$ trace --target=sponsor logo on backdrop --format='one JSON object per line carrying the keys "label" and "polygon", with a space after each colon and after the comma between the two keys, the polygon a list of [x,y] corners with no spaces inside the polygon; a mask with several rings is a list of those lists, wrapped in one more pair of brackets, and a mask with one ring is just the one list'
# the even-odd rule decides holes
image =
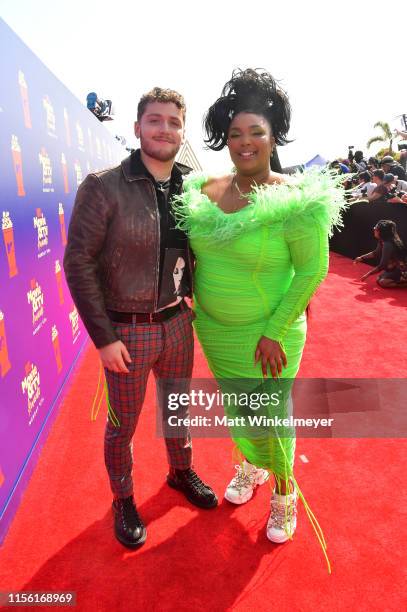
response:
{"label": "sponsor logo on backdrop", "polygon": [[76,177],[76,182],[78,186],[79,186],[83,179],[83,175],[82,170],[80,164],[78,160],[75,160],[74,166]]}
{"label": "sponsor logo on backdrop", "polygon": [[70,131],[69,118],[68,113],[66,108],[63,109],[64,121],[65,132],[66,142],[68,147],[71,147],[71,136]]}
{"label": "sponsor logo on backdrop", "polygon": [[15,248],[14,236],[12,220],[11,220],[9,211],[3,211],[2,216],[2,228],[3,238],[5,246],[7,256],[9,271],[9,276],[10,278],[18,274],[18,270],[16,261]]}
{"label": "sponsor logo on backdrop", "polygon": [[93,149],[93,145],[91,129],[88,126],[87,131],[88,135],[89,151],[90,155],[93,157],[94,154]]}
{"label": "sponsor logo on backdrop", "polygon": [[62,279],[62,271],[61,266],[59,260],[55,260],[55,271],[57,286],[59,298],[59,303],[62,305],[64,302],[63,286]]}
{"label": "sponsor logo on backdrop", "polygon": [[47,320],[44,316],[44,295],[41,287],[35,279],[31,279],[31,289],[27,293],[27,298],[28,304],[31,304],[32,308],[32,321],[34,329],[33,336],[37,334],[46,322]]}
{"label": "sponsor logo on backdrop", "polygon": [[2,378],[7,374],[11,367],[11,364],[9,360],[5,327],[5,322],[4,315],[2,311],[0,311],[0,374]]}
{"label": "sponsor logo on backdrop", "polygon": [[63,178],[64,187],[64,191],[67,195],[69,192],[68,171],[66,158],[63,152],[61,155],[61,162]]}
{"label": "sponsor logo on backdrop", "polygon": [[28,92],[28,89],[24,74],[20,69],[18,73],[18,78],[23,109],[24,120],[24,124],[26,128],[31,129],[32,127],[30,112]]}
{"label": "sponsor logo on backdrop", "polygon": [[54,191],[52,176],[52,166],[51,161],[46,151],[45,147],[42,147],[39,156],[39,160],[42,166],[43,180],[42,178],[43,188],[43,192],[45,193]]}
{"label": "sponsor logo on backdrop", "polygon": [[34,420],[41,405],[43,404],[44,400],[41,396],[40,379],[40,374],[36,365],[28,361],[25,366],[25,376],[21,383],[22,393],[27,396],[27,409],[29,417],[29,425],[31,425]]}
{"label": "sponsor logo on backdrop", "polygon": [[62,369],[62,362],[60,348],[59,338],[58,331],[56,325],[54,325],[53,324],[51,333],[54,352],[57,368],[58,373],[60,373]]}
{"label": "sponsor logo on backdrop", "polygon": [[76,128],[78,145],[78,149],[83,152],[85,151],[85,147],[84,136],[82,128],[79,122],[77,120],[76,124]]}
{"label": "sponsor logo on backdrop", "polygon": [[38,253],[37,257],[40,258],[50,253],[50,248],[48,248],[48,227],[46,219],[40,208],[36,208],[36,215],[33,219],[34,228],[38,229],[37,230],[38,236],[37,242],[38,248]]}
{"label": "sponsor logo on backdrop", "polygon": [[11,147],[13,162],[14,171],[16,179],[17,189],[17,195],[21,197],[26,195],[24,187],[23,177],[22,156],[21,148],[18,141],[18,137],[16,135],[12,135],[11,142]]}
{"label": "sponsor logo on backdrop", "polygon": [[59,214],[59,218],[61,234],[62,245],[66,247],[67,241],[66,232],[65,221],[63,205],[62,203],[59,203],[58,207]]}
{"label": "sponsor logo on backdrop", "polygon": [[42,101],[46,116],[46,126],[48,135],[53,138],[56,138],[56,122],[54,109],[51,103],[49,96],[45,95]]}
{"label": "sponsor logo on backdrop", "polygon": [[96,154],[97,158],[101,160],[102,158],[102,151],[100,139],[96,136]]}
{"label": "sponsor logo on backdrop", "polygon": [[69,314],[69,318],[71,325],[72,331],[73,343],[74,345],[80,335],[79,324],[79,315],[75,305],[73,305],[71,310]]}

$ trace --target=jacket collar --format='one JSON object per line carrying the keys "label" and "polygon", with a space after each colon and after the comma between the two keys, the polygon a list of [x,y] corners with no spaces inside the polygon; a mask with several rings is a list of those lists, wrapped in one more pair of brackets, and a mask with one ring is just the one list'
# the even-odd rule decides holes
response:
{"label": "jacket collar", "polygon": [[[125,179],[129,182],[142,178],[153,178],[142,162],[139,148],[138,150],[133,150],[131,154],[121,162],[121,166]],[[181,183],[184,175],[189,174],[192,170],[192,168],[176,162],[173,167],[171,174],[171,178],[177,183]]]}

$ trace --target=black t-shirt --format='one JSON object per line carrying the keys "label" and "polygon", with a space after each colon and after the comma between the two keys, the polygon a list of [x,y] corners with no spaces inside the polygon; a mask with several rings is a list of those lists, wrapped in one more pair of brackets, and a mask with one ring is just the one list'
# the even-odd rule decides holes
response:
{"label": "black t-shirt", "polygon": [[190,293],[191,281],[187,272],[187,265],[188,243],[186,234],[176,227],[176,222],[172,213],[171,202],[172,197],[177,191],[181,177],[179,170],[174,167],[168,181],[156,181],[141,161],[140,151],[136,151],[137,159],[145,174],[151,181],[155,187],[160,221],[160,243],[159,292],[157,310],[162,309]]}

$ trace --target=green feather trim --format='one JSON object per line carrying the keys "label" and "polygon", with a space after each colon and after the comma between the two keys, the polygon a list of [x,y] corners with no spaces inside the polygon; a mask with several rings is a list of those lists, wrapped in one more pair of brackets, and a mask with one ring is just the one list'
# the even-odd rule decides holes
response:
{"label": "green feather trim", "polygon": [[212,241],[227,241],[236,237],[242,233],[255,229],[262,225],[268,225],[288,222],[292,217],[304,216],[304,223],[307,216],[312,216],[332,237],[333,229],[343,226],[341,214],[349,205],[345,199],[345,192],[341,185],[343,177],[331,171],[323,171],[311,168],[303,173],[298,173],[289,177],[289,182],[283,184],[263,185],[255,187],[248,197],[249,203],[243,208],[234,213],[226,214],[200,190],[209,177],[198,173],[188,177],[184,184],[184,193],[174,198],[173,208],[178,227],[183,230],[192,238],[203,238]]}

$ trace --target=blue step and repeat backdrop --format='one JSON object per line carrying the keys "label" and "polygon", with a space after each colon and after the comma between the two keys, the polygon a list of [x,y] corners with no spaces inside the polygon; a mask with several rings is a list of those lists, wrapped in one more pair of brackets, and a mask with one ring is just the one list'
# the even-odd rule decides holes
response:
{"label": "blue step and repeat backdrop", "polygon": [[0,219],[2,235],[0,241],[0,543],[14,514],[50,424],[57,411],[57,398],[86,339],[86,334],[66,285],[62,264],[68,226],[77,188],[87,173],[117,164],[128,153],[87,109],[46,67],[0,18]]}

